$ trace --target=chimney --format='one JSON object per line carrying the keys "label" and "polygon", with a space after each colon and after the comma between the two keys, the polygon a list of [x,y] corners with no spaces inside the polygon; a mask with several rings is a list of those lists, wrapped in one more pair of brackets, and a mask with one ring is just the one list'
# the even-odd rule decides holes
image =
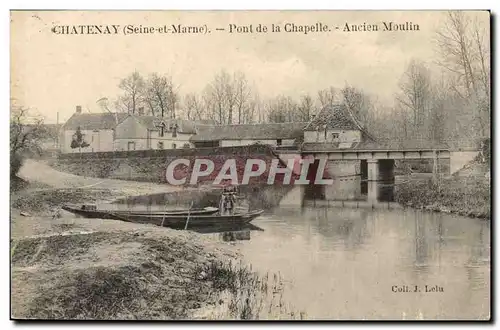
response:
{"label": "chimney", "polygon": [[77,105],[76,108],[76,112],[77,114],[81,114],[82,112],[82,107],[79,105]]}
{"label": "chimney", "polygon": [[144,107],[139,107],[138,110],[138,115],[142,115],[140,116],[144,115]]}

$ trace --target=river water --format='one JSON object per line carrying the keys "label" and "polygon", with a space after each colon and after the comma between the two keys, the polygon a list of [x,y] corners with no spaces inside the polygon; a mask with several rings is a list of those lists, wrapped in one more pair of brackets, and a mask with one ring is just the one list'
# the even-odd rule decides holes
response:
{"label": "river water", "polygon": [[244,261],[263,273],[279,273],[285,282],[285,298],[298,311],[304,312],[309,319],[488,319],[490,314],[490,222],[448,214],[435,213],[403,208],[392,202],[393,186],[378,185],[376,199],[369,201],[366,192],[374,187],[362,187],[353,194],[327,192],[315,188],[309,189],[298,187],[288,190],[263,189],[249,193],[250,203],[254,208],[266,203],[265,214],[252,222],[264,231],[251,231],[250,239],[236,242],[235,246],[242,254]]}

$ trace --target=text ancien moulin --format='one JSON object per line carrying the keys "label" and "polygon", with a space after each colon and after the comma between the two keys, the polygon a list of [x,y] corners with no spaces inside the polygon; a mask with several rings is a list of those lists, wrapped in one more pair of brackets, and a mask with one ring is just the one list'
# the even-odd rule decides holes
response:
{"label": "text ancien moulin", "polygon": [[420,31],[420,26],[412,22],[405,22],[401,23],[393,22],[385,22],[377,23],[369,23],[355,24],[345,23],[343,28],[343,32],[368,32],[389,31]]}

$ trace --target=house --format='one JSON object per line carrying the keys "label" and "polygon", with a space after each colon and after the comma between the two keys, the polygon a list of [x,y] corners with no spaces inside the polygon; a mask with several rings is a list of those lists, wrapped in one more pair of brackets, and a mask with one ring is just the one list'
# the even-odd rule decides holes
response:
{"label": "house", "polygon": [[343,103],[331,106],[328,106],[322,109],[304,129],[304,143],[323,143],[336,144],[338,148],[350,148],[355,144],[367,140],[373,140],[373,138],[369,135],[361,124]]}
{"label": "house", "polygon": [[307,123],[299,122],[291,122],[287,123],[250,124],[236,125],[197,125],[197,134],[193,136],[190,140],[196,147],[223,147],[249,145],[259,143],[274,146],[292,146],[302,140],[303,130]]}
{"label": "house", "polygon": [[[60,153],[95,152],[113,151],[113,144],[116,124],[128,114],[120,113],[82,113],[82,106],[77,106],[75,112],[61,128],[60,135]],[[79,143],[75,143],[76,140],[80,140]]]}
{"label": "house", "polygon": [[176,119],[168,119],[160,117],[140,115],[129,115],[117,125],[114,145],[114,149],[120,151],[155,149],[166,149],[189,148],[193,146],[189,139],[196,133],[196,126],[197,122],[188,120]]}

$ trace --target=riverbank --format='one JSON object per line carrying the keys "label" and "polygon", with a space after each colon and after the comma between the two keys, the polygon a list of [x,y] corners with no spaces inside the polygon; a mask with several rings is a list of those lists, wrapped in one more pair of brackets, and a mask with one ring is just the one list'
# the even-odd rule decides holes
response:
{"label": "riverbank", "polygon": [[204,235],[192,232],[110,220],[77,218],[65,215],[54,217],[51,211],[61,203],[74,200],[82,202],[115,198],[115,191],[100,189],[76,189],[67,188],[38,190],[27,192],[18,198],[13,197],[11,215],[12,317],[16,319],[91,319],[96,320],[129,319],[151,320],[158,319],[225,319],[292,318],[301,316],[283,308],[281,278],[258,275],[239,261],[239,256],[231,246],[236,243],[223,243],[219,235]]}
{"label": "riverbank", "polygon": [[[64,211],[59,212],[60,206],[66,203],[87,203],[109,201],[138,194],[168,192],[170,187],[157,185],[109,180],[90,182],[97,179],[63,175],[65,180],[58,177],[60,173],[39,163],[28,163],[28,170],[24,168],[22,180],[13,180],[11,188],[11,316],[15,319],[89,319],[98,320],[125,319],[129,320],[178,319],[222,319],[295,318],[303,315],[290,312],[282,302],[281,280],[275,276],[259,275],[240,262],[240,257],[232,247],[235,243],[224,243],[218,234],[204,235],[188,231],[179,231],[152,225],[144,225],[111,220],[78,218]],[[36,169],[50,171],[50,176],[31,172]],[[33,176],[43,181],[29,180]]]}
{"label": "riverbank", "polygon": [[431,211],[457,214],[474,218],[490,219],[491,215],[491,180],[483,175],[471,176],[463,176],[457,175],[434,182],[430,179],[415,181],[411,181],[397,185],[395,189],[395,200],[401,204],[410,207],[428,210]]}

